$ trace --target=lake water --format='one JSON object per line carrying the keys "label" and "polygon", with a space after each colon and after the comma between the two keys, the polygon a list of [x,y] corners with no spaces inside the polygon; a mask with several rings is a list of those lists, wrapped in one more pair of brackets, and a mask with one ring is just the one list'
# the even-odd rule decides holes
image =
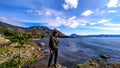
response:
{"label": "lake water", "polygon": [[[70,63],[75,64],[80,63],[84,63],[88,60],[92,59],[93,58],[97,58],[101,60],[103,60],[100,56],[100,55],[105,54],[109,55],[110,57],[107,62],[115,62],[120,63],[120,37],[85,37],[81,38],[61,38],[60,41],[59,57],[58,61],[61,63],[65,64],[69,63],[70,65]],[[35,42],[43,42],[47,44],[48,45],[49,40],[47,39],[41,39],[43,40],[38,40]]]}

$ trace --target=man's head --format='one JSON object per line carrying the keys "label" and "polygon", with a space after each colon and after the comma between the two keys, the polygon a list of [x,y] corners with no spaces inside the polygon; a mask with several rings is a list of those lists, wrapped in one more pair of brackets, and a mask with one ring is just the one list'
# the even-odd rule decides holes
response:
{"label": "man's head", "polygon": [[52,34],[54,37],[58,37],[59,32],[57,31],[59,30],[54,30]]}

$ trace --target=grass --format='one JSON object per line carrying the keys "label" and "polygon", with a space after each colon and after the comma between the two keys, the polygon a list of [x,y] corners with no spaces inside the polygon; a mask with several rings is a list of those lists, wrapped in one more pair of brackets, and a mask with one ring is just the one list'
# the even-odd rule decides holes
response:
{"label": "grass", "polygon": [[31,58],[28,62],[27,64],[29,65],[30,64],[34,63],[36,60],[37,59]]}
{"label": "grass", "polygon": [[0,68],[9,68],[7,67],[12,68],[18,68],[20,65],[18,61],[19,61],[19,57],[17,56],[15,57],[14,57],[6,62],[5,62],[1,64],[0,63]]}
{"label": "grass", "polygon": [[0,54],[1,52],[8,53],[10,51],[16,51],[17,49],[12,46],[8,46],[6,47],[0,47]]}

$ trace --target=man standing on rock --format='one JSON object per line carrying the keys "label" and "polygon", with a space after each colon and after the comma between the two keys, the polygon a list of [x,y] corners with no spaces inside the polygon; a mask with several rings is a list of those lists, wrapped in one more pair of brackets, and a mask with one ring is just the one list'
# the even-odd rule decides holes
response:
{"label": "man standing on rock", "polygon": [[52,60],[53,56],[55,56],[54,59],[54,65],[52,65],[56,67],[54,68],[58,67],[56,65],[58,54],[58,49],[60,46],[59,45],[58,34],[59,34],[58,30],[54,30],[51,37],[50,36],[49,43],[50,55],[49,61],[48,64],[48,68],[50,67]]}

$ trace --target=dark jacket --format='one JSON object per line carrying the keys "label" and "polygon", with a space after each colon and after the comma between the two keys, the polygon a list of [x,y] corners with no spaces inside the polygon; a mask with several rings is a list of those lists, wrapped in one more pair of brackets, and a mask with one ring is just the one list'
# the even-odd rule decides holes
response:
{"label": "dark jacket", "polygon": [[51,36],[49,40],[49,47],[50,49],[54,49],[59,48],[59,42],[58,38],[56,38],[52,36]]}

